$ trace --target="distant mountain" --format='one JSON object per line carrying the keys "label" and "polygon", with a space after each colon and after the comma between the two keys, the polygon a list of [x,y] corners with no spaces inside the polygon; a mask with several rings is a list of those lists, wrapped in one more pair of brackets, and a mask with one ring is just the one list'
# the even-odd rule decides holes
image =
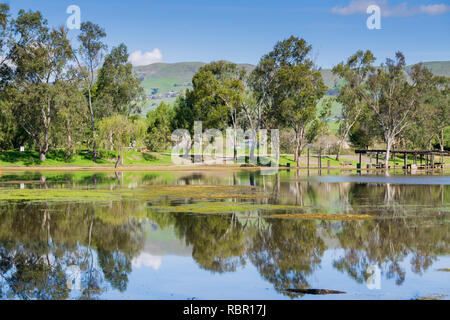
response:
{"label": "distant mountain", "polygon": [[[148,103],[145,112],[155,107],[161,102],[171,103],[187,88],[192,88],[191,79],[201,66],[206,64],[202,62],[181,62],[179,63],[156,63],[145,66],[133,67],[135,73],[141,81],[142,85],[147,93]],[[450,61],[433,61],[422,63],[427,67],[435,74],[450,77]],[[339,78],[333,75],[330,69],[322,69],[321,71],[325,83],[329,89],[328,94],[333,95],[337,94],[336,84],[338,84]],[[250,72],[256,67],[250,64],[239,64],[239,66]],[[407,72],[410,72],[412,66],[407,66]]]}
{"label": "distant mountain", "polygon": [[[423,62],[423,65],[429,69],[436,75],[450,77],[450,61],[432,61],[430,62]],[[412,66],[408,66],[407,69],[408,73],[410,71]]]}
{"label": "distant mountain", "polygon": [[[146,91],[148,102],[144,112],[153,109],[162,102],[171,103],[175,101],[176,97],[188,88],[192,88],[191,80],[200,67],[206,64],[202,62],[181,62],[179,63],[156,63],[144,66],[133,67],[133,69],[136,75],[140,80],[143,87]],[[248,72],[251,72],[255,66],[248,64],[237,64],[244,69]]]}

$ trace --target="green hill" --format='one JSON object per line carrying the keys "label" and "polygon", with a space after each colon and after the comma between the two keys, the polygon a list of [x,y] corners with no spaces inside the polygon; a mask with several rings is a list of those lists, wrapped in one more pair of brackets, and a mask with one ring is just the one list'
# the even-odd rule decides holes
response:
{"label": "green hill", "polygon": [[[432,61],[430,62],[423,62],[423,65],[429,69],[436,75],[450,77],[450,61]],[[407,72],[409,72],[410,71],[412,66],[408,66],[407,68]]]}
{"label": "green hill", "polygon": [[[162,102],[169,103],[173,103],[178,95],[188,88],[192,88],[191,82],[194,75],[202,65],[206,64],[202,62],[182,62],[178,63],[156,63],[145,66],[133,67],[134,72],[141,81],[143,87],[147,95],[147,103],[143,113],[145,113],[153,109]],[[254,66],[249,64],[237,64],[248,72],[251,72],[254,68]]]}
{"label": "green hill", "polygon": [[[156,63],[145,66],[134,67],[134,72],[141,81],[147,95],[148,102],[144,111],[145,113],[154,108],[162,102],[173,103],[178,95],[188,88],[192,87],[191,81],[193,76],[201,66],[206,64],[202,62],[181,62],[179,63]],[[433,61],[431,62],[424,62],[424,65],[430,69],[435,74],[450,77],[450,61]],[[333,75],[330,69],[323,69],[321,70],[325,84],[330,88],[328,95],[337,95],[338,91],[336,88],[339,82],[339,78]],[[251,72],[256,66],[249,64],[238,64],[248,72]],[[407,66],[408,73],[412,66]]]}

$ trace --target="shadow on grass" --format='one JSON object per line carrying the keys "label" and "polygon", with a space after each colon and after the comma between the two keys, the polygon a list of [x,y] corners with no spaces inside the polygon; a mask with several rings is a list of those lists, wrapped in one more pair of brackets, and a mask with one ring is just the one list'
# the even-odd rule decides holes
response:
{"label": "shadow on grass", "polygon": [[26,151],[22,152],[16,151],[6,151],[0,153],[0,161],[9,163],[14,164],[21,162],[25,165],[27,166],[34,165],[38,165],[42,163],[40,160],[38,152],[34,151]]}
{"label": "shadow on grass", "polygon": [[156,154],[146,153],[142,153],[142,156],[145,161],[149,161],[151,162],[155,161],[162,160],[162,157],[160,155]]}

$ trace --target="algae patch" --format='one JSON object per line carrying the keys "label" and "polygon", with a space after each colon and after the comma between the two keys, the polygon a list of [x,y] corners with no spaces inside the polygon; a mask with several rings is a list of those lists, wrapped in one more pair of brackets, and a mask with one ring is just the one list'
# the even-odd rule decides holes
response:
{"label": "algae patch", "polygon": [[301,219],[322,220],[360,220],[373,219],[376,218],[370,215],[362,214],[337,214],[317,213],[295,213],[291,214],[274,214],[269,217],[272,218],[290,218]]}
{"label": "algae patch", "polygon": [[265,211],[297,209],[301,207],[295,206],[278,205],[262,204],[254,204],[242,202],[243,203],[229,202],[197,202],[199,203],[186,204],[178,206],[166,206],[158,205],[149,207],[160,212],[170,212],[205,213],[223,213],[242,212],[246,212],[254,210],[261,210]]}
{"label": "algae patch", "polygon": [[107,190],[85,190],[63,189],[2,189],[0,192],[0,200],[21,201],[106,201],[120,199],[121,195],[119,193],[111,192]]}
{"label": "algae patch", "polygon": [[147,195],[151,197],[166,196],[181,198],[208,199],[227,199],[231,198],[240,199],[249,199],[268,198],[270,194],[259,191],[256,187],[250,186],[219,185],[153,185],[144,187],[145,190],[148,191]]}

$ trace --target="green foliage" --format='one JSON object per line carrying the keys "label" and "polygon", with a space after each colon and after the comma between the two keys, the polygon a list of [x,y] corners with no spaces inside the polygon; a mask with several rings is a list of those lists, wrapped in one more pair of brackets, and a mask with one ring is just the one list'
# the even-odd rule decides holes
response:
{"label": "green foliage", "polygon": [[99,123],[99,137],[101,145],[106,148],[110,148],[111,150],[115,150],[117,154],[117,158],[116,167],[117,167],[119,163],[123,161],[123,153],[124,149],[131,146],[132,140],[135,133],[135,127],[130,120],[126,117],[122,115],[118,115],[102,119]]}
{"label": "green foliage", "polygon": [[97,107],[98,113],[103,116],[109,116],[117,114],[128,115],[135,113],[140,113],[140,103],[143,99],[143,90],[138,79],[133,75],[131,63],[128,63],[128,53],[127,48],[123,43],[113,49],[107,56],[98,74],[98,79],[96,83]]}
{"label": "green foliage", "polygon": [[250,83],[259,101],[268,106],[266,115],[269,122],[275,125],[293,129],[296,136],[295,160],[299,157],[306,143],[314,139],[314,134],[318,132],[317,127],[317,106],[320,100],[324,96],[326,89],[320,72],[315,67],[309,56],[312,48],[305,40],[291,36],[290,38],[277,43],[271,52],[263,56],[259,64],[252,73]]}
{"label": "green foliage", "polygon": [[172,131],[171,126],[173,115],[173,110],[169,104],[161,103],[155,110],[151,111],[147,114],[147,137],[146,139],[147,145],[151,151],[165,151],[170,146],[171,136]]}

